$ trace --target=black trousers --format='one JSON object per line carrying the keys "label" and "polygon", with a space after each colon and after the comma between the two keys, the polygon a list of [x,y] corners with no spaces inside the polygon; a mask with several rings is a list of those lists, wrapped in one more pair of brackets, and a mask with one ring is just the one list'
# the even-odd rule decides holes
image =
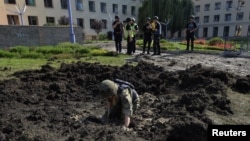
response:
{"label": "black trousers", "polygon": [[122,34],[120,33],[114,33],[114,38],[115,42],[116,52],[117,52],[121,53],[122,49]]}
{"label": "black trousers", "polygon": [[161,54],[160,41],[160,35],[158,34],[154,34],[154,38],[153,45],[154,55],[160,55]]}
{"label": "black trousers", "polygon": [[131,55],[133,51],[133,39],[129,37],[127,39],[127,54]]}
{"label": "black trousers", "polygon": [[144,54],[147,46],[147,53],[149,54],[150,53],[150,49],[152,41],[152,40],[151,36],[147,35],[149,36],[145,35],[144,34],[143,47],[143,52]]}
{"label": "black trousers", "polygon": [[191,50],[193,50],[194,46],[194,34],[190,33],[189,34],[188,32],[186,37],[187,43],[186,50],[189,50],[190,42],[191,40]]}

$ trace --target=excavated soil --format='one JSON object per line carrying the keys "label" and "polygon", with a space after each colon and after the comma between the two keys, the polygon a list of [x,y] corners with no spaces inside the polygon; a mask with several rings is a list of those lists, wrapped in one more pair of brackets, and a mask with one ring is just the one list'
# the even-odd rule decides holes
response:
{"label": "excavated soil", "polygon": [[[232,91],[241,95],[248,95],[250,92],[250,75],[240,76],[236,74],[199,64],[194,65],[182,70],[169,71],[163,67],[144,61],[140,61],[137,66],[127,64],[121,67],[117,67],[106,65],[84,63],[80,62],[71,64],[62,64],[58,70],[46,65],[39,70],[18,72],[13,74],[16,78],[0,82],[0,140],[6,141],[10,140],[31,141],[105,141],[160,141],[164,140],[173,141],[207,141],[207,126],[214,123],[213,119],[206,114],[208,111],[221,116],[231,116],[235,114],[234,109],[231,104],[232,102],[228,96],[228,91]],[[99,118],[105,111],[105,100],[101,99],[98,94],[97,86],[103,79],[114,79],[116,78],[126,80],[134,84],[136,87],[141,99],[141,106],[132,118],[132,122],[130,127],[133,131],[123,131],[120,124],[116,121],[103,123]],[[179,62],[170,64],[168,67],[173,67]]]}

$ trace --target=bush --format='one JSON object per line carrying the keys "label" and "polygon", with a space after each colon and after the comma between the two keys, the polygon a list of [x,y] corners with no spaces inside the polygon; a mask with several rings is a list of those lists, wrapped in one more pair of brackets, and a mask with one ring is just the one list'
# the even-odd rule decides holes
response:
{"label": "bush", "polygon": [[2,50],[0,50],[0,58],[11,58],[15,57],[15,53],[14,55],[13,53]]}
{"label": "bush", "polygon": [[28,58],[33,59],[44,58],[43,54],[35,52],[28,52],[30,53],[25,53],[20,56],[22,58]]}
{"label": "bush", "polygon": [[15,53],[21,54],[26,53],[28,53],[30,49],[28,48],[30,47],[22,46],[14,46],[16,47],[11,47],[9,51]]}
{"label": "bush", "polygon": [[96,56],[105,56],[108,51],[99,49],[95,49],[91,50],[90,54],[91,52],[91,55]]}
{"label": "bush", "polygon": [[215,46],[213,45],[223,44],[224,42],[224,40],[223,39],[219,37],[214,37],[216,38],[213,38],[208,41],[208,45]]}

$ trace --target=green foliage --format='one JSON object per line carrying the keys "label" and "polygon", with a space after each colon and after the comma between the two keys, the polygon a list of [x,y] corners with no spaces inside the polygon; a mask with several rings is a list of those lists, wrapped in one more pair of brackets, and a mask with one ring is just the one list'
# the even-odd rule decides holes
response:
{"label": "green foliage", "polygon": [[222,44],[224,43],[224,40],[222,38],[218,37],[215,37],[213,38],[208,41],[208,45],[213,46],[213,45]]}
{"label": "green foliage", "polygon": [[174,33],[183,29],[185,26],[189,18],[193,11],[194,7],[192,0],[145,0],[142,5],[143,6],[139,8],[139,14],[138,18],[139,22],[138,21],[139,25],[143,25],[145,22],[147,17],[149,17],[158,16],[160,21],[164,23],[166,18],[169,21],[168,28],[171,32],[172,33]]}
{"label": "green foliage", "polygon": [[33,59],[44,58],[43,54],[36,52],[30,52],[28,53],[24,53],[19,57],[22,58],[28,58]]}
{"label": "green foliage", "polygon": [[105,40],[107,40],[107,35],[105,34],[99,34],[99,35],[98,39],[102,41]]}
{"label": "green foliage", "polygon": [[16,47],[11,47],[9,51],[10,52],[16,53],[19,54],[28,53],[30,49],[28,48],[30,47],[22,46],[14,46]]}
{"label": "green foliage", "polygon": [[94,50],[91,50],[90,54],[94,56],[105,56],[106,55],[108,51],[106,50],[96,49],[92,49]]}
{"label": "green foliage", "polygon": [[6,51],[1,49],[0,52],[0,58],[11,58],[15,57],[15,54],[11,52]]}
{"label": "green foliage", "polygon": [[80,48],[76,50],[76,53],[81,54],[85,54],[90,53],[90,50],[92,49],[88,48]]}

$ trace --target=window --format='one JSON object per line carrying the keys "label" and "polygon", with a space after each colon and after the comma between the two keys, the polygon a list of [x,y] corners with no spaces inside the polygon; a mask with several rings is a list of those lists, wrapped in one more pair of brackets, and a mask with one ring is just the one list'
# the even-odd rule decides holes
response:
{"label": "window", "polygon": [[36,16],[28,16],[28,19],[29,25],[38,25],[38,17]]}
{"label": "window", "polygon": [[209,21],[209,16],[204,16],[204,23],[208,23]]}
{"label": "window", "polygon": [[133,6],[131,8],[131,15],[136,16],[136,8],[137,7]]}
{"label": "window", "polygon": [[232,0],[228,1],[226,3],[226,9],[228,9],[232,8],[232,2],[233,4]]}
{"label": "window", "polygon": [[113,4],[113,13],[118,14],[118,4]]}
{"label": "window", "polygon": [[67,0],[61,0],[61,8],[63,9],[67,9],[68,5],[67,7]]}
{"label": "window", "polygon": [[219,22],[220,18],[220,15],[214,15],[214,22]]}
{"label": "window", "polygon": [[210,9],[210,4],[205,4],[204,11],[209,11]]}
{"label": "window", "polygon": [[215,10],[219,10],[221,7],[221,2],[216,2],[215,5]]}
{"label": "window", "polygon": [[225,26],[223,32],[223,37],[228,37],[229,35],[229,26]]}
{"label": "window", "polygon": [[236,19],[238,21],[243,20],[244,13],[242,12],[238,13],[237,12]]}
{"label": "window", "polygon": [[8,23],[8,25],[20,25],[19,20],[19,19],[18,15],[7,15]]}
{"label": "window", "polygon": [[5,3],[10,4],[16,4],[16,0],[4,0]]}
{"label": "window", "polygon": [[205,39],[208,35],[208,28],[206,27],[204,28],[203,29],[203,36]]}
{"label": "window", "polygon": [[199,17],[195,17],[195,22],[198,23],[200,22],[200,18]]}
{"label": "window", "polygon": [[127,13],[127,5],[122,5],[122,14],[126,15]]}
{"label": "window", "polygon": [[54,23],[55,25],[55,18],[53,17],[46,17],[46,22],[49,23]]}
{"label": "window", "polygon": [[213,27],[213,37],[217,37],[218,35],[218,27]]}
{"label": "window", "polygon": [[83,28],[84,28],[84,19],[80,18],[77,18],[77,25]]}
{"label": "window", "polygon": [[103,13],[107,13],[107,8],[106,3],[102,2],[100,3],[101,9],[102,14]]}
{"label": "window", "polygon": [[231,14],[225,14],[225,21],[231,21]]}
{"label": "window", "polygon": [[89,11],[91,12],[95,12],[95,2],[93,1],[89,1]]}
{"label": "window", "polygon": [[195,6],[195,12],[200,12],[200,5],[196,5],[198,6]]}
{"label": "window", "polygon": [[249,36],[250,34],[250,25],[248,25],[248,29],[247,36]]}
{"label": "window", "polygon": [[103,19],[102,21],[103,25],[103,29],[107,29],[107,20]]}
{"label": "window", "polygon": [[35,6],[35,0],[25,0],[26,5],[31,6]]}
{"label": "window", "polygon": [[236,25],[235,28],[235,36],[241,36],[241,32],[242,26],[240,25]]}
{"label": "window", "polygon": [[76,5],[76,10],[83,11],[83,4],[82,0],[77,0],[75,1]]}
{"label": "window", "polygon": [[47,8],[53,8],[53,4],[52,0],[44,0],[44,6]]}
{"label": "window", "polygon": [[90,28],[93,29],[94,29],[94,27],[95,19],[90,19]]}

